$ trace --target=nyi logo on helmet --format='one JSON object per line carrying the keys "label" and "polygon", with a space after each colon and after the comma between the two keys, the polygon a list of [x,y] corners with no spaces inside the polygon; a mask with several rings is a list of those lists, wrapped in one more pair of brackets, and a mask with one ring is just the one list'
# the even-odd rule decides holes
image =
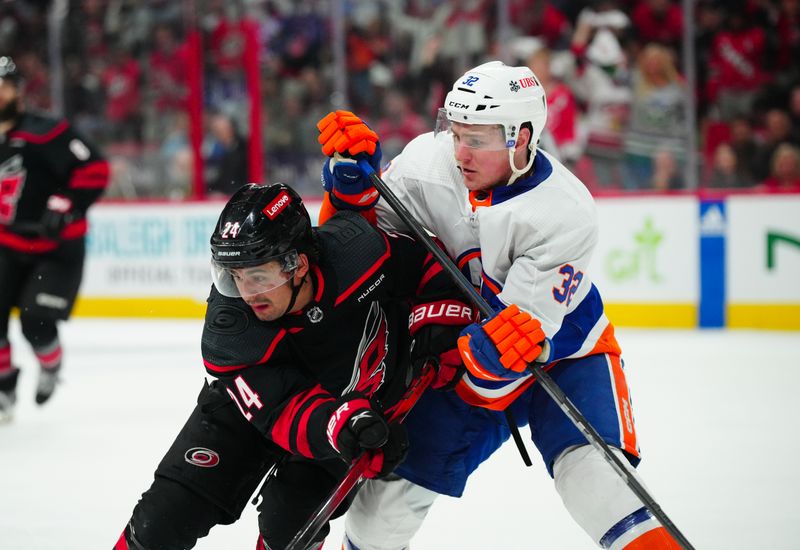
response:
{"label": "nyi logo on helmet", "polygon": [[272,221],[291,201],[291,197],[284,191],[277,195],[273,201],[263,208],[262,212]]}

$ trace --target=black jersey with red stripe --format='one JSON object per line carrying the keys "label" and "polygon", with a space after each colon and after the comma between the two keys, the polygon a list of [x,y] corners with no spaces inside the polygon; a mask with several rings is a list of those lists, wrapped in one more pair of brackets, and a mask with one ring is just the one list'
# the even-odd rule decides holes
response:
{"label": "black jersey with red stripe", "polygon": [[408,340],[409,304],[455,295],[455,289],[440,267],[421,245],[407,236],[381,232],[356,213],[344,211],[338,213],[316,231],[322,252],[319,263],[312,266],[310,274],[314,290],[313,300],[302,310],[272,322],[260,321],[242,299],[223,297],[213,287],[209,299],[202,343],[203,358],[208,373],[221,379],[244,415],[263,434],[290,452],[312,458],[327,458],[336,454],[327,441],[325,428],[337,397],[354,390],[366,394],[376,408],[385,410],[395,404],[411,380],[412,374],[408,358]]}
{"label": "black jersey with red stripe", "polygon": [[59,240],[81,238],[87,231],[85,216],[89,206],[99,198],[109,181],[109,165],[97,149],[74,131],[66,120],[48,117],[40,114],[25,112],[18,119],[16,124],[6,134],[0,134],[0,246],[33,253],[50,251],[58,247],[58,240],[42,237],[38,227],[53,196],[69,207],[70,220],[61,233]]}

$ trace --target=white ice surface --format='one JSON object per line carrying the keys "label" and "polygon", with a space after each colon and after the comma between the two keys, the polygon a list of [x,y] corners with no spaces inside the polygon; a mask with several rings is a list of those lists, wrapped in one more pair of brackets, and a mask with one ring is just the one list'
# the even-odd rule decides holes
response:
{"label": "white ice surface", "polygon": [[[112,548],[138,498],[151,482],[152,472],[192,408],[203,377],[199,353],[200,322],[91,320],[76,319],[62,327],[65,350],[65,381],[49,404],[41,408],[34,405],[35,361],[13,325],[14,360],[23,368],[15,422],[0,427],[0,550],[76,550]],[[640,471],[659,504],[698,549],[800,549],[800,396],[800,334],[746,331],[644,331],[619,329],[644,457]],[[532,445],[535,467],[525,469],[510,442],[474,474],[462,499],[440,498],[414,541],[413,549],[540,549],[577,550],[595,547],[567,515]],[[257,530],[254,509],[250,507],[236,525],[219,527],[197,545],[197,549],[253,549]],[[340,548],[342,524],[335,522],[325,550]]]}

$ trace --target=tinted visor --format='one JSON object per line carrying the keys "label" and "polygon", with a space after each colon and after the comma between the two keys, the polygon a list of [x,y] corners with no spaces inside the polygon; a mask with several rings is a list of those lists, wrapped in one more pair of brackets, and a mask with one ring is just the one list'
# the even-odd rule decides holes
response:
{"label": "tinted visor", "polygon": [[215,286],[222,295],[230,297],[247,297],[271,291],[288,283],[298,268],[299,262],[298,254],[294,249],[282,255],[264,259],[264,263],[255,266],[239,267],[233,267],[220,264],[212,259],[211,263],[212,279]]}
{"label": "tinted visor", "polygon": [[473,124],[464,124],[450,121],[447,116],[446,109],[440,107],[434,132],[436,136],[441,132],[446,132],[452,134],[455,146],[465,146],[473,149],[489,151],[500,151],[514,146],[513,141],[510,145],[506,144],[504,129],[500,124],[493,123],[489,124],[481,124],[477,122]]}

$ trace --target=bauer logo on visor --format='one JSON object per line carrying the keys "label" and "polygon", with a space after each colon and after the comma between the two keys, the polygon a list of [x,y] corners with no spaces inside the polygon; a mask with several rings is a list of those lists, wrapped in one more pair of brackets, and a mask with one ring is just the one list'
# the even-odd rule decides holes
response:
{"label": "bauer logo on visor", "polygon": [[263,212],[270,220],[273,220],[280,212],[283,208],[291,202],[291,197],[285,192],[281,192],[271,203],[264,207]]}

